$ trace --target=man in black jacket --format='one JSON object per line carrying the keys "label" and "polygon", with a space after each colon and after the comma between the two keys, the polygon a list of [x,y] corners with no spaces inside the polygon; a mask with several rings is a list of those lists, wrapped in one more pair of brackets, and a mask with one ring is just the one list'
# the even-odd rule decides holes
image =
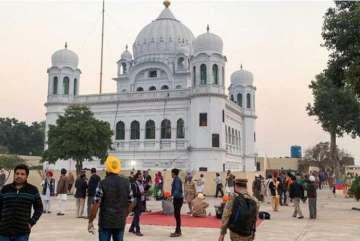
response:
{"label": "man in black jacket", "polygon": [[89,219],[88,230],[91,234],[95,232],[93,222],[97,214],[98,209],[100,209],[99,218],[99,241],[109,241],[112,237],[114,241],[123,241],[124,234],[124,230],[126,223],[126,218],[132,207],[132,196],[128,179],[120,175],[121,167],[120,160],[114,156],[108,156],[105,163],[106,171],[106,177],[99,184],[95,196]]}
{"label": "man in black jacket", "polygon": [[75,183],[75,185],[76,191],[74,196],[76,199],[76,212],[77,218],[82,218],[83,216],[85,202],[86,194],[88,186],[86,179],[86,175],[84,171],[83,171],[77,179]]}
{"label": "man in black jacket", "polygon": [[89,218],[91,210],[91,209],[94,199],[96,191],[96,187],[97,188],[99,183],[101,179],[100,178],[96,173],[96,169],[94,168],[92,168],[91,171],[91,176],[88,183],[88,191],[87,208],[87,213]]}
{"label": "man in black jacket", "polygon": [[[43,205],[37,188],[26,182],[29,174],[29,169],[26,165],[22,164],[15,167],[14,174],[14,182],[3,187],[0,194],[0,240],[13,241],[28,241],[31,229],[39,219],[43,211]],[[32,207],[35,211],[31,217]]]}
{"label": "man in black jacket", "polygon": [[294,210],[293,217],[297,218],[297,215],[299,215],[298,219],[302,219],[304,218],[300,207],[300,203],[304,198],[304,187],[295,179],[297,178],[293,176],[292,179],[293,182],[292,183],[290,186],[289,194],[291,199],[294,203]]}

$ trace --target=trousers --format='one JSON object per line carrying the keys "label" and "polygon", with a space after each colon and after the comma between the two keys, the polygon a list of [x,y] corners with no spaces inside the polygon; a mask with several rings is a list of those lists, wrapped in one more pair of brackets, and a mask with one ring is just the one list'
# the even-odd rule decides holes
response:
{"label": "trousers", "polygon": [[29,235],[22,235],[8,236],[4,236],[0,235],[0,241],[28,241],[29,239]]}
{"label": "trousers", "polygon": [[123,236],[124,238],[124,230],[116,229],[109,229],[99,228],[99,241],[111,241],[111,237],[113,241],[124,241]]}
{"label": "trousers", "polygon": [[175,198],[173,199],[174,211],[174,216],[176,220],[176,228],[175,233],[181,233],[181,210],[183,203],[183,198]]}
{"label": "trousers", "polygon": [[300,216],[298,217],[303,217],[303,216],[300,206],[301,199],[299,198],[294,198],[294,211],[293,216],[296,217],[297,217],[298,214]]}
{"label": "trousers", "polygon": [[315,219],[316,219],[317,213],[317,202],[316,198],[308,198],[308,202],[309,208],[310,218]]}

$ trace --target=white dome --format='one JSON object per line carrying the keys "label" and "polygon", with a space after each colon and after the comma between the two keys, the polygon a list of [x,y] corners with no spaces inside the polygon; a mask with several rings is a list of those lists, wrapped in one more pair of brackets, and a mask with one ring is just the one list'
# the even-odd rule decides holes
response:
{"label": "white dome", "polygon": [[217,35],[209,32],[209,26],[207,29],[208,31],[205,33],[200,35],[194,40],[193,45],[194,54],[196,54],[202,52],[213,52],[217,53],[222,54],[223,48],[223,42],[221,38]]}
{"label": "white dome", "polygon": [[137,36],[133,46],[134,57],[136,58],[151,54],[159,55],[160,54],[168,54],[172,55],[176,54],[179,47],[183,47],[188,48],[190,53],[191,46],[194,36],[189,28],[188,28],[178,20],[176,19],[168,7],[167,4],[165,8],[161,13],[158,18],[143,28]]}
{"label": "white dome", "polygon": [[121,55],[121,59],[131,60],[132,58],[132,54],[131,54],[129,50],[128,52],[128,47],[126,44],[126,49],[125,50]]}
{"label": "white dome", "polygon": [[241,66],[241,69],[232,73],[231,78],[231,84],[240,84],[246,86],[251,85],[249,86],[253,85],[253,75],[250,71],[244,70]]}
{"label": "white dome", "polygon": [[52,63],[52,66],[60,67],[64,67],[65,66],[70,67],[74,69],[77,69],[79,60],[78,55],[74,52],[66,48],[68,47],[65,44],[65,48],[57,51],[53,54],[51,59]]}

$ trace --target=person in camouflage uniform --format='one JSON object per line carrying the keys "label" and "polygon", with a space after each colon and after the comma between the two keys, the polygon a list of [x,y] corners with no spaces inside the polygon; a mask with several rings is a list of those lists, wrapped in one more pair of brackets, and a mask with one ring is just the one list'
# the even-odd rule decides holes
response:
{"label": "person in camouflage uniform", "polygon": [[[226,204],[224,210],[222,218],[221,232],[218,241],[224,241],[224,238],[226,234],[229,224],[230,219],[234,210],[234,202],[236,198],[239,194],[241,194],[247,199],[251,199],[255,201],[257,205],[257,214],[259,209],[259,204],[258,200],[250,195],[247,190],[247,179],[236,179],[235,181],[234,194],[232,194],[229,200]],[[249,236],[242,236],[230,230],[230,237],[231,241],[253,241],[255,237],[255,233]]]}

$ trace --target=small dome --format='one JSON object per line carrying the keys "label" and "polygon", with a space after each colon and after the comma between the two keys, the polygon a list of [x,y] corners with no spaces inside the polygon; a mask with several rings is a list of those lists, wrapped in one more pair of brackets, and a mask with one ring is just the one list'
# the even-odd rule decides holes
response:
{"label": "small dome", "polygon": [[132,54],[131,54],[129,50],[128,52],[128,45],[126,45],[126,49],[125,50],[121,55],[121,59],[131,60],[132,58]]}
{"label": "small dome", "polygon": [[193,48],[194,54],[196,54],[202,52],[213,52],[217,53],[222,54],[223,48],[223,42],[221,38],[217,35],[209,32],[209,25],[207,28],[207,32],[198,36],[194,41],[193,44]]}
{"label": "small dome", "polygon": [[240,84],[245,86],[250,85],[250,86],[253,85],[253,74],[249,71],[243,69],[241,65],[241,69],[232,73],[231,78],[231,84]]}
{"label": "small dome", "polygon": [[76,69],[78,66],[79,59],[77,54],[74,52],[68,49],[67,48],[67,44],[65,44],[65,48],[57,51],[53,54],[51,59],[52,63],[52,66],[61,67],[65,66],[70,67],[74,69]]}

